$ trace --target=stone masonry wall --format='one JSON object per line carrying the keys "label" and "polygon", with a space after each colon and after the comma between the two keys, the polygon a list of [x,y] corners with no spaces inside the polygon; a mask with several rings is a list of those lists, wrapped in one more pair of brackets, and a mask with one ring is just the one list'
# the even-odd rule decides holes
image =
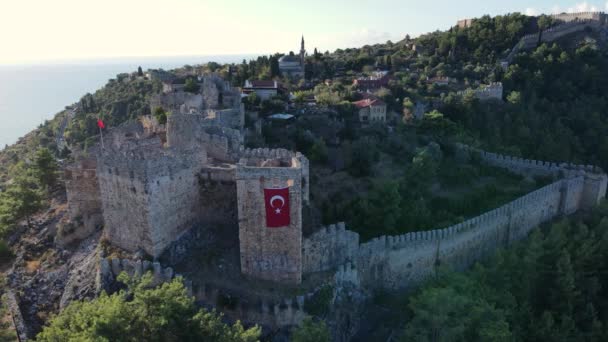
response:
{"label": "stone masonry wall", "polygon": [[602,26],[605,22],[605,19],[599,20],[582,18],[570,21],[553,27],[547,30],[537,33],[525,35],[519,41],[512,49],[506,59],[506,61],[510,63],[520,51],[530,50],[536,47],[540,41],[542,43],[547,43],[552,42],[560,38],[572,33],[584,31],[587,27],[598,28]]}
{"label": "stone masonry wall", "polygon": [[585,20],[591,20],[599,22],[603,24],[606,22],[606,14],[603,12],[579,12],[575,13],[566,13],[554,14],[550,16],[558,21],[567,22]]}
{"label": "stone masonry wall", "polygon": [[304,239],[303,244],[303,273],[309,273],[332,270],[348,262],[355,262],[359,246],[359,235],[354,232],[346,230],[344,223],[339,223],[336,225],[332,225],[323,228],[313,234],[309,237]]}
{"label": "stone masonry wall", "polygon": [[[154,257],[159,256],[163,249],[176,239],[200,219],[200,196],[198,182],[198,173],[207,160],[205,150],[178,151],[173,149],[163,149],[156,136],[141,140],[125,140],[117,146],[110,144],[98,155],[97,169],[105,224],[105,235],[113,244],[132,252],[142,249]],[[131,145],[132,149],[124,151],[123,147]],[[118,130],[117,135],[124,133]]]}
{"label": "stone masonry wall", "polygon": [[[139,277],[148,272],[152,273],[154,285],[159,285],[166,282],[170,282],[173,278],[181,276],[175,273],[171,267],[163,268],[159,262],[152,262],[145,260],[135,260],[115,258],[102,258],[99,263],[97,272],[96,287],[98,292],[102,291],[111,292],[116,288],[116,278],[123,272],[132,277]],[[184,279],[185,286],[191,290],[191,283]]]}
{"label": "stone masonry wall", "polygon": [[[484,162],[526,176],[552,176],[556,181],[501,207],[447,228],[408,233],[398,236],[382,236],[353,248],[354,241],[358,239],[358,234],[340,229],[328,231],[324,229],[305,240],[303,249],[306,272],[316,272],[337,267],[336,282],[348,282],[370,289],[397,289],[414,287],[433,275],[437,265],[447,265],[457,270],[463,270],[479,259],[499,248],[526,237],[533,228],[558,216],[571,214],[579,210],[594,207],[606,194],[608,177],[601,169],[590,166],[551,163],[508,157],[475,149],[459,144],[456,149],[469,153],[478,153]],[[334,252],[336,239],[344,239],[348,233],[353,234],[347,247],[349,251],[342,254]],[[351,254],[351,249],[355,250],[355,261],[343,254]]]}
{"label": "stone masonry wall", "polygon": [[[239,227],[239,236],[241,263],[241,271],[245,274],[258,278],[280,282],[295,283],[300,283],[302,274],[302,204],[303,200],[302,187],[303,172],[301,160],[306,158],[299,154],[295,158],[291,152],[284,150],[266,150],[258,150],[250,157],[241,159],[236,169]],[[273,228],[266,228],[265,217],[264,188],[281,188],[289,186],[290,216],[290,223],[289,227]],[[286,165],[265,166],[275,162]]]}
{"label": "stone masonry wall", "polygon": [[[433,275],[437,265],[448,265],[457,270],[465,269],[473,263],[498,248],[526,237],[530,230],[539,224],[551,219],[560,213],[561,195],[565,180],[561,180],[516,200],[504,206],[459,224],[447,228],[406,234],[398,236],[382,236],[361,245],[357,262],[362,284],[368,288],[381,288],[396,289],[416,286]],[[582,181],[577,184],[582,187]]]}
{"label": "stone masonry wall", "polygon": [[203,148],[207,151],[208,156],[217,160],[236,163],[239,158],[239,154],[243,141],[239,131],[233,129],[209,125],[208,120],[202,115],[180,114],[173,114],[168,117],[167,124],[167,140],[168,146],[179,149],[196,147]]}
{"label": "stone masonry wall", "polygon": [[68,205],[68,221],[61,224],[57,239],[57,243],[66,244],[76,240],[84,239],[98,228],[103,225],[102,204],[100,198],[100,193],[98,180],[96,172],[96,160],[94,155],[81,159],[73,165],[65,169],[65,182]]}
{"label": "stone masonry wall", "polygon": [[198,183],[201,200],[201,223],[209,226],[238,227],[237,199],[236,176],[236,166],[232,164],[222,164],[220,165],[207,165],[203,167],[198,176]]}

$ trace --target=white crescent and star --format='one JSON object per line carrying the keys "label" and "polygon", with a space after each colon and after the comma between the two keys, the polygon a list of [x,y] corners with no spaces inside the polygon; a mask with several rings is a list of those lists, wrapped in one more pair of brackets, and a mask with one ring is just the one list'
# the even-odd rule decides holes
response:
{"label": "white crescent and star", "polygon": [[[278,214],[282,213],[281,212],[281,208],[283,208],[285,204],[285,200],[283,196],[278,195],[274,195],[270,200],[269,203],[273,209],[275,209],[275,213]],[[277,200],[281,201],[281,206],[277,208],[276,209],[273,203],[274,203],[275,200]]]}

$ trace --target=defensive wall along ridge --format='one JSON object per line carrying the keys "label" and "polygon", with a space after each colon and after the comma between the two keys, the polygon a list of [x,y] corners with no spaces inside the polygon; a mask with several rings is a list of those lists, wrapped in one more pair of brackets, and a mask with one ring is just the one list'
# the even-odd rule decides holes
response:
{"label": "defensive wall along ridge", "polygon": [[456,270],[463,270],[479,259],[500,247],[506,247],[511,243],[525,238],[533,228],[562,215],[569,215],[579,210],[594,207],[606,194],[607,177],[600,168],[586,165],[559,164],[511,157],[490,153],[459,145],[459,152],[478,153],[483,162],[526,176],[551,176],[555,182],[493,210],[450,227],[409,233],[397,236],[382,236],[364,243],[359,243],[359,235],[346,229],[343,223],[323,228],[303,241],[304,269],[306,273],[338,269],[335,278],[335,282],[349,282],[367,289],[401,289],[415,286],[434,274],[436,265],[447,265]]}
{"label": "defensive wall along ridge", "polygon": [[[241,272],[246,276],[297,286],[305,279],[323,279],[316,286],[328,281],[338,288],[353,286],[361,290],[387,289],[392,290],[416,286],[433,274],[437,265],[447,265],[460,271],[498,248],[523,238],[540,223],[596,205],[606,192],[607,177],[599,167],[552,163],[509,157],[457,145],[457,153],[467,156],[476,155],[484,162],[527,177],[538,176],[550,177],[554,182],[501,207],[450,227],[393,236],[382,236],[361,244],[359,234],[348,230],[344,223],[324,227],[309,236],[302,235],[302,207],[309,205],[309,161],[300,153],[279,149],[244,149],[240,132],[229,127],[208,126],[203,115],[176,114],[169,117],[165,128],[146,120],[126,125],[106,134],[106,146],[93,157],[83,159],[66,172],[70,220],[83,227],[61,237],[68,243],[104,225],[104,235],[111,244],[131,253],[144,252],[156,260],[166,251],[170,253],[169,264],[174,265],[192,249],[201,249],[214,242],[214,227],[238,240]],[[226,309],[244,320],[263,322],[272,326],[294,325],[304,316],[301,298],[281,299],[254,295]],[[158,264],[141,261],[141,272],[138,261],[101,261],[99,267],[100,283],[112,284],[120,270],[136,275],[151,269],[157,282],[173,279],[173,271]],[[280,229],[266,229],[264,190],[288,188],[290,220],[288,226]],[[191,291],[199,300],[214,305],[221,294],[234,295],[198,278]]]}
{"label": "defensive wall along ridge", "polygon": [[589,18],[579,18],[553,27],[536,33],[523,36],[511,50],[509,54],[505,60],[510,63],[519,52],[535,48],[540,43],[547,43],[552,42],[567,35],[577,32],[581,32],[588,28],[599,29],[605,26],[605,20],[600,20]]}
{"label": "defensive wall along ridge", "polygon": [[[415,287],[433,275],[438,265],[446,265],[455,270],[463,270],[498,248],[507,246],[526,237],[533,228],[554,218],[594,206],[605,196],[608,178],[601,169],[591,166],[553,163],[510,157],[478,150],[462,145],[457,145],[459,153],[477,154],[483,162],[526,176],[542,176],[551,177],[556,180],[550,184],[491,211],[449,227],[409,233],[396,236],[381,236],[361,244],[359,234],[348,230],[344,222],[324,227],[301,241],[302,274],[306,276],[318,272],[329,272],[335,274],[330,282],[336,287],[351,286],[366,290],[384,289],[393,290]],[[312,293],[280,300],[263,298],[244,298],[231,307],[221,307],[223,312],[246,321],[254,321],[276,327],[296,325],[305,317],[304,303]],[[148,270],[152,271],[155,281],[168,281],[175,276],[171,268],[162,268],[159,263],[109,259],[101,262],[99,278],[112,281],[123,270],[130,274],[137,275]],[[216,306],[221,295],[234,296],[225,290],[200,281],[194,285],[187,281],[187,286],[197,300]],[[253,149],[241,151],[247,160],[264,159],[270,156],[291,159],[301,155],[282,150]],[[308,199],[300,196],[307,192],[303,191],[292,198]],[[251,178],[236,176],[237,180],[247,180]],[[249,244],[258,240],[243,239]],[[248,191],[249,186],[243,186],[241,191]],[[276,170],[281,174],[287,170]]]}

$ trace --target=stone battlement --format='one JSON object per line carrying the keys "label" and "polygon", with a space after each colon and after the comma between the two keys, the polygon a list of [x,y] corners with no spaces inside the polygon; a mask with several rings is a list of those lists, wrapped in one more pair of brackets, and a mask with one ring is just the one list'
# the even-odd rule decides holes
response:
{"label": "stone battlement", "polygon": [[556,20],[564,22],[579,21],[585,20],[592,21],[596,21],[605,24],[607,16],[604,12],[598,11],[587,11],[589,12],[566,13],[553,14],[551,17]]}
{"label": "stone battlement", "polygon": [[608,178],[601,169],[590,166],[540,162],[498,155],[459,145],[459,150],[479,154],[483,161],[491,165],[508,169],[525,176],[534,176],[538,175],[555,177],[555,182],[481,215],[448,227],[408,233],[396,236],[381,236],[359,245],[359,235],[345,229],[343,224],[323,229],[304,240],[303,249],[306,272],[316,272],[337,268],[336,282],[349,282],[370,289],[398,289],[416,286],[434,274],[435,267],[440,264],[446,264],[457,270],[464,269],[484,256],[515,241],[525,238],[533,228],[558,216],[571,214],[579,210],[594,207],[606,194]]}
{"label": "stone battlement", "polygon": [[463,96],[468,93],[473,93],[475,97],[482,101],[493,99],[502,100],[503,94],[503,86],[501,82],[494,82],[487,85],[483,86],[478,89],[473,90],[469,89],[464,91],[459,91],[456,93],[460,96]]}
{"label": "stone battlement", "polygon": [[[117,278],[123,271],[130,277],[138,278],[148,272],[152,273],[153,281],[153,285],[159,285],[163,283],[170,282],[175,278],[181,276],[175,273],[171,267],[162,267],[159,262],[151,262],[147,260],[137,260],[114,258],[102,258],[99,263],[97,272],[96,287],[98,292],[101,292],[102,290],[109,291],[113,288]],[[191,282],[185,279],[183,281],[191,294]]]}
{"label": "stone battlement", "polygon": [[345,229],[345,223],[341,222],[336,225],[332,225],[322,228],[303,240],[303,273],[309,273],[325,271],[333,269],[348,262],[356,260],[359,243],[359,234]]}
{"label": "stone battlement", "polygon": [[167,122],[167,145],[179,149],[189,149],[194,148],[205,149],[209,157],[222,161],[236,162],[239,158],[243,143],[243,138],[239,130],[218,126],[211,125],[204,116],[191,114],[175,114],[169,116]]}
{"label": "stone battlement", "polygon": [[564,174],[573,175],[580,171],[595,174],[603,174],[604,172],[601,168],[591,165],[577,165],[570,163],[562,163],[533,160],[487,152],[468,146],[461,144],[455,144],[458,149],[471,153],[476,153],[481,157],[483,161],[491,165],[507,169],[515,173],[526,176],[530,175],[539,176],[551,176],[558,177],[560,172]]}
{"label": "stone battlement", "polygon": [[570,20],[568,20],[564,23],[540,32],[523,36],[515,46],[511,50],[505,61],[510,64],[517,54],[521,51],[534,49],[539,43],[547,43],[552,42],[562,37],[572,33],[584,31],[588,27],[598,28],[606,24],[605,16],[603,13],[602,19],[591,19],[577,18]]}

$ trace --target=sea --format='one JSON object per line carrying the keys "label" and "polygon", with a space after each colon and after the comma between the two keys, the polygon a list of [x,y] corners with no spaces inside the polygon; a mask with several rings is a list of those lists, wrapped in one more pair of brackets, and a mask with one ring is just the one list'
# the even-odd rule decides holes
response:
{"label": "sea", "polygon": [[21,137],[45,121],[50,119],[67,106],[76,102],[87,93],[91,93],[104,86],[109,80],[120,73],[136,71],[139,65],[143,70],[161,68],[168,70],[187,65],[203,64],[212,61],[220,63],[239,63],[244,59],[248,60],[257,57],[253,55],[209,55],[207,56],[153,57],[63,61],[43,64],[0,65],[0,150],[14,143]]}

